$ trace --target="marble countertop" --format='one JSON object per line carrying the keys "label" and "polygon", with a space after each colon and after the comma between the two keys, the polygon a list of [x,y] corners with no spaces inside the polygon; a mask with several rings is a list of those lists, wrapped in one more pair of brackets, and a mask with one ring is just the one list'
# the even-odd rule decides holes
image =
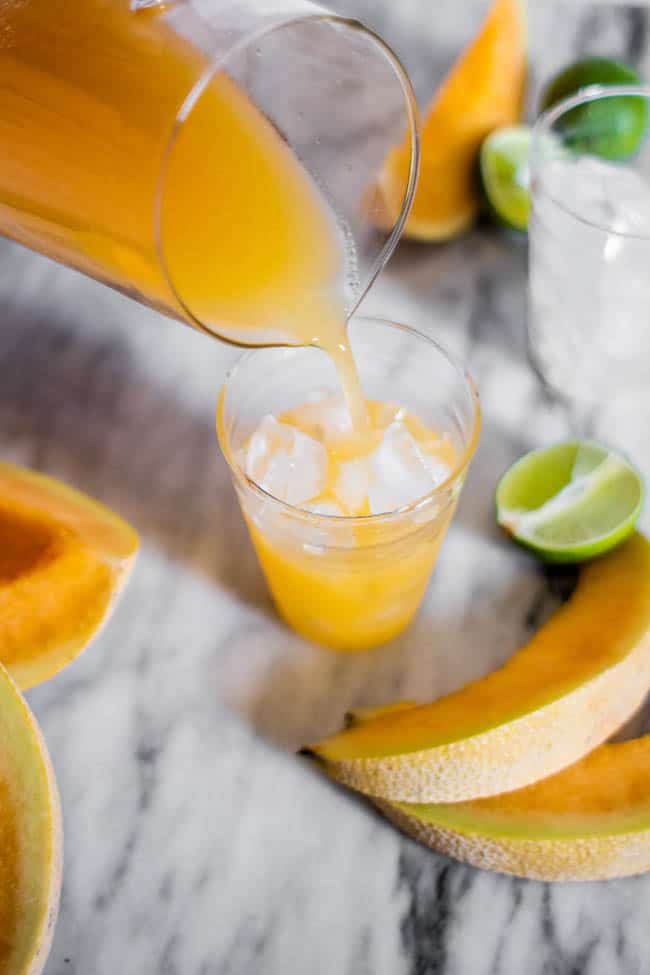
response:
{"label": "marble countertop", "polygon": [[[435,335],[467,363],[480,387],[486,424],[459,510],[421,613],[407,635],[371,655],[338,656],[305,643],[287,631],[274,614],[216,444],[213,419],[217,390],[237,352],[165,320],[90,281],[0,241],[0,455],[50,472],[103,499],[134,522],[144,543],[131,584],[108,627],[85,657],[28,696],[48,739],[61,787],[66,827],[66,860],[61,914],[46,975],[522,975],[631,975],[650,971],[650,877],[590,885],[544,885],[479,872],[437,856],[402,836],[363,803],[331,786],[291,753],[295,746],[337,728],[346,709],[401,697],[443,694],[501,664],[556,603],[558,581],[504,541],[493,525],[492,500],[497,475],[524,450],[567,434],[573,418],[545,394],[525,358],[525,244],[483,227],[460,241],[436,248],[403,244],[364,307]],[[443,0],[351,0],[344,5],[384,31],[406,60],[421,95],[439,77],[485,4]],[[632,9],[550,2],[533,12],[533,82],[579,52],[608,52],[646,63],[649,14]],[[649,473],[648,406],[622,396],[595,417],[594,432],[625,447]]]}

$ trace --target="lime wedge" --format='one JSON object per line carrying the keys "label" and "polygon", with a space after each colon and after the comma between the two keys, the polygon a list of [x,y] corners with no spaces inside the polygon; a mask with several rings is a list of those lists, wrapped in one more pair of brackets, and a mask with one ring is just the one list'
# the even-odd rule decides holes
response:
{"label": "lime wedge", "polygon": [[528,126],[512,126],[495,130],[484,141],[481,147],[479,159],[480,174],[483,191],[492,210],[499,220],[510,227],[519,230],[527,230],[530,208],[529,177],[528,157],[531,132]]}
{"label": "lime wedge", "polygon": [[605,553],[632,533],[641,511],[644,491],[642,476],[625,458],[600,444],[588,440],[562,443],[528,453],[508,469],[499,482],[496,493],[497,522],[518,542],[532,549],[547,562],[579,562]]}

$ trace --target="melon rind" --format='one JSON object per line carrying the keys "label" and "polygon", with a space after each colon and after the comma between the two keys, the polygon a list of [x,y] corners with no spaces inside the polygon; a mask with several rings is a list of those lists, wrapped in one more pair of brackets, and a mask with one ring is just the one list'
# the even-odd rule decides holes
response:
{"label": "melon rind", "polygon": [[604,745],[574,765],[545,780],[512,793],[467,803],[430,805],[394,804],[376,799],[377,807],[401,829],[431,848],[474,866],[528,878],[549,881],[601,880],[638,874],[650,870],[650,735],[636,740]]}

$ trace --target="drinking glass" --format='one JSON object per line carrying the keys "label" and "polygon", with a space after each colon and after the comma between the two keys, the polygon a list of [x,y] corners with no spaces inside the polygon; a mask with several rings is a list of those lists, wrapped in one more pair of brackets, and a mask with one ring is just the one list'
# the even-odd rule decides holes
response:
{"label": "drinking glass", "polygon": [[549,387],[588,415],[596,405],[634,387],[648,386],[650,372],[650,143],[644,134],[639,151],[621,162],[595,154],[608,138],[620,138],[623,130],[614,100],[622,98],[648,108],[650,89],[639,86],[593,86],[549,109],[534,126],[530,155],[532,209],[529,230],[529,343],[532,360]]}
{"label": "drinking glass", "polygon": [[[175,318],[232,342],[254,345],[287,338],[268,334],[254,317],[232,326],[195,299],[174,247],[174,239],[194,240],[197,256],[233,267],[246,262],[254,233],[260,268],[264,266],[264,212],[257,227],[241,229],[241,213],[214,214],[210,195],[230,148],[217,124],[212,137],[207,103],[216,81],[226,76],[275,130],[314,182],[335,216],[347,253],[341,288],[347,313],[352,312],[395,247],[414,193],[418,158],[415,99],[402,65],[381,39],[355,20],[339,16],[307,0],[110,0],[22,0],[3,11],[0,69],[0,139],[9,148],[0,171],[0,233],[86,273]],[[385,232],[376,231],[377,216],[367,193],[391,147],[407,139],[412,154],[400,201]],[[179,172],[179,150],[193,141],[209,148],[210,168],[197,152]],[[268,232],[269,265],[278,241]]]}
{"label": "drinking glass", "polygon": [[407,327],[387,320],[353,317],[349,329],[350,343],[367,399],[400,404],[417,416],[434,433],[448,433],[455,447],[457,462],[448,479],[426,496],[391,513],[356,517],[315,514],[272,497],[247,476],[240,461],[243,448],[263,417],[270,413],[276,416],[307,401],[314,390],[335,394],[341,390],[332,359],[314,347],[262,349],[245,353],[230,374],[221,393],[217,418],[219,438],[255,548],[279,613],[292,628],[306,638],[337,650],[353,651],[373,648],[396,636],[409,624],[420,604],[478,441],[481,418],[474,382],[435,341]]}

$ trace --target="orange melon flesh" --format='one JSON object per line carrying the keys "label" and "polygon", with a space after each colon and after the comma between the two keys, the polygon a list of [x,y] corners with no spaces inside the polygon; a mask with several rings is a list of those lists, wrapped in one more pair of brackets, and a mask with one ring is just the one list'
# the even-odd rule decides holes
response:
{"label": "orange melon flesh", "polygon": [[54,775],[44,742],[37,725],[26,704],[5,670],[0,665],[0,974],[5,975],[35,975],[42,971],[50,945],[57,912],[61,881],[62,837],[59,799]]}
{"label": "orange melon flesh", "polygon": [[356,709],[347,713],[345,717],[345,727],[351,727],[358,724],[394,713],[402,712],[418,706],[417,702],[410,700],[394,702],[390,704],[374,708],[364,708]]}
{"label": "orange melon flesh", "polygon": [[650,679],[650,543],[637,533],[627,543],[583,569],[574,595],[535,636],[500,669],[454,693],[428,704],[380,714],[371,720],[361,721],[311,748],[335,778],[372,795],[400,801],[455,802],[517,789],[573,763],[612,734],[641,703]]}
{"label": "orange melon flesh", "polygon": [[410,834],[435,849],[477,866],[542,880],[577,880],[604,879],[638,873],[650,869],[650,735],[634,741],[603,745],[577,763],[551,777],[522,789],[487,799],[455,804],[379,804],[385,813]]}
{"label": "orange melon flesh", "polygon": [[108,616],[119,592],[127,580],[138,546],[137,534],[120,517],[85,495],[45,475],[0,462],[0,656],[0,660],[21,688],[26,689],[54,675],[83,650]]}
{"label": "orange melon flesh", "polygon": [[[406,236],[427,241],[447,239],[460,233],[474,220],[479,208],[476,171],[476,162],[482,141],[494,129],[517,122],[521,117],[525,91],[527,46],[525,12],[521,0],[494,0],[479,32],[454,65],[425,113],[421,133],[420,175],[412,209],[404,231]],[[390,152],[370,200],[371,211],[379,226],[390,227],[399,213],[410,163],[410,146],[408,142]]]}

